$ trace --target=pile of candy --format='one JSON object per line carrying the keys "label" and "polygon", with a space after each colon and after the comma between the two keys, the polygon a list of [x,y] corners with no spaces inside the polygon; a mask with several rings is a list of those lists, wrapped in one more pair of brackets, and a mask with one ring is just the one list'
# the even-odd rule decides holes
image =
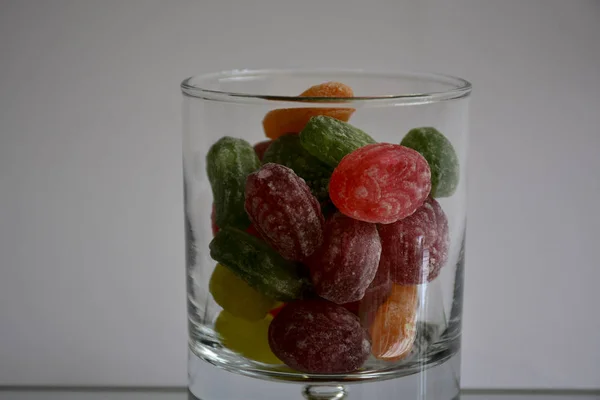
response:
{"label": "pile of candy", "polygon": [[[435,280],[446,261],[449,243],[447,218],[435,198],[453,195],[459,176],[458,158],[450,142],[434,128],[417,128],[410,131],[399,144],[378,143],[365,132],[347,123],[354,110],[350,108],[296,108],[273,110],[264,117],[263,127],[270,140],[251,145],[243,139],[224,137],[213,144],[207,155],[207,171],[214,197],[212,220],[214,237],[209,247],[211,256],[217,263],[210,282],[210,293],[223,310],[214,325],[224,345],[248,358],[271,364],[284,363],[291,368],[308,373],[345,373],[359,370],[370,355],[381,360],[400,360],[410,353],[416,335],[417,285]],[[312,87],[300,95],[310,97],[353,97],[352,89],[340,83],[332,82]]]}

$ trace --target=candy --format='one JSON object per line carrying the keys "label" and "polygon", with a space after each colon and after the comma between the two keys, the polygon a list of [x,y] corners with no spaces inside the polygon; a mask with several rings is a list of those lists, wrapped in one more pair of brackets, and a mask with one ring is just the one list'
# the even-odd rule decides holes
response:
{"label": "candy", "polygon": [[359,129],[347,123],[325,116],[319,116],[311,118],[300,134],[300,138],[302,145],[308,152],[326,164],[333,168],[339,164],[343,157],[360,148],[366,145],[376,143],[376,141],[366,133]]}
{"label": "candy", "polygon": [[263,319],[271,309],[277,305],[277,302],[265,296],[251,287],[229,269],[221,264],[217,264],[212,274],[209,284],[209,290],[217,304],[234,316],[252,321]]}
{"label": "candy", "polygon": [[390,295],[386,302],[381,305],[377,311],[373,322],[370,328],[370,334],[372,342],[372,354],[378,359],[391,361],[395,360],[399,360],[407,356],[410,352],[415,339],[416,331],[415,327],[417,311],[417,286],[413,285],[407,286],[394,285]]}
{"label": "candy", "polygon": [[374,319],[379,306],[385,302],[389,296],[393,284],[390,278],[389,268],[382,268],[381,263],[380,264],[375,277],[367,289],[364,296],[361,300],[345,304],[344,307],[354,313],[360,318],[361,322],[364,327],[369,327]]}
{"label": "candy", "polygon": [[207,173],[212,189],[215,206],[215,221],[217,226],[221,228],[229,226],[245,229],[251,224],[244,210],[244,190],[247,175],[259,168],[261,164],[252,146],[244,140],[230,137],[224,137],[211,146],[206,158]]}
{"label": "candy", "polygon": [[265,140],[267,141],[262,141],[257,143],[254,145],[254,149],[260,161],[263,161],[264,154],[269,147],[273,141],[271,140]]}
{"label": "candy", "polygon": [[345,157],[334,171],[331,178],[329,188],[331,199],[341,213],[362,221],[388,224],[409,216],[422,205],[430,191],[431,184],[429,167],[426,160],[416,151],[400,145],[382,143],[368,145],[357,150]]}
{"label": "candy", "polygon": [[[288,109],[278,109],[270,111],[263,120],[263,126],[266,136],[273,139],[288,133],[297,133],[301,131],[311,117],[318,115],[326,115],[344,121],[348,121],[350,117],[355,110],[352,108],[292,108]],[[299,97],[318,97],[349,98],[353,97],[353,91],[349,86],[336,82],[329,82],[314,86],[301,93]]]}
{"label": "candy", "polygon": [[431,170],[431,179],[432,183],[431,192],[431,197],[446,197],[450,196],[454,193],[459,182],[459,163],[457,155],[450,141],[442,134],[434,128],[430,127],[423,127],[410,130],[401,142],[401,145],[411,148],[419,152],[427,161]]}
{"label": "candy", "polygon": [[268,243],[284,257],[289,260],[302,260],[314,252],[321,244],[323,240],[324,219],[318,201],[311,193],[307,184],[289,168],[278,164],[269,163],[264,165],[256,172],[249,175],[247,179],[245,194],[245,208],[253,224],[264,239]]}
{"label": "candy", "polygon": [[369,355],[370,345],[366,331],[362,328],[357,317],[343,307],[323,300],[300,300],[286,305],[275,317],[269,328],[269,342],[272,352],[287,365],[296,370],[308,373],[345,373],[355,371],[360,368]]}
{"label": "candy", "polygon": [[418,284],[428,282],[436,278],[447,260],[449,243],[448,228],[448,221],[439,203],[432,198],[428,198],[422,206],[409,217],[391,224],[378,226],[382,245],[382,253],[380,263],[380,268],[388,268],[391,273],[391,279],[395,282],[401,284]]}
{"label": "candy", "polygon": [[226,311],[222,311],[217,318],[215,325],[215,330],[219,335],[224,346],[235,352],[236,352],[249,359],[268,364],[283,364],[272,352],[269,347],[268,340],[268,331],[272,318],[270,315],[265,318],[257,321],[249,321],[238,318]]}
{"label": "candy", "polygon": [[211,228],[213,235],[214,236],[219,230],[219,228],[216,223],[216,209],[214,204],[214,202],[212,206],[211,217]]}
{"label": "candy", "polygon": [[211,257],[215,260],[231,269],[235,274],[259,292],[266,296],[275,300],[288,301],[300,298],[310,285],[307,279],[303,275],[299,265],[293,262],[286,260],[282,257],[263,241],[245,232],[234,228],[227,227],[220,229],[209,245]]}
{"label": "candy", "polygon": [[305,150],[301,143],[298,135],[284,135],[273,141],[264,155],[263,163],[277,163],[289,167],[300,177],[304,179],[314,196],[321,201],[328,199],[328,189],[329,179],[334,169],[325,164]]}
{"label": "candy", "polygon": [[[219,230],[220,229],[217,225],[215,219],[216,219],[215,208],[214,204],[212,205],[211,220],[211,227],[213,235],[214,237]],[[258,238],[261,238],[260,234],[253,225],[250,225],[246,230],[246,232]]]}
{"label": "candy", "polygon": [[373,280],[377,271],[381,252],[381,245],[376,225],[352,219],[340,213],[335,213],[327,222],[325,230],[325,239],[323,245],[311,256],[305,262],[310,271],[310,276],[316,292],[321,297],[338,304],[342,304],[362,299],[368,287]]}

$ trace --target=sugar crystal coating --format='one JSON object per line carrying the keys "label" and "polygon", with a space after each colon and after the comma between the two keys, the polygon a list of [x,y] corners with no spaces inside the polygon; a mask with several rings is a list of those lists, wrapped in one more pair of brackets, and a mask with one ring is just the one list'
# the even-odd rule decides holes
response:
{"label": "sugar crystal coating", "polygon": [[311,256],[305,262],[309,269],[312,282],[316,292],[321,297],[338,304],[342,304],[362,299],[376,274],[381,252],[381,245],[376,225],[352,219],[340,213],[336,213],[327,221],[325,231],[325,239],[323,245]]}
{"label": "sugar crystal coating", "polygon": [[390,269],[392,280],[399,284],[418,284],[428,282],[436,278],[447,260],[449,243],[448,221],[439,203],[432,198],[428,198],[422,206],[409,217],[391,224],[378,226],[382,244],[382,253],[380,263],[380,268]]}
{"label": "sugar crystal coating", "polygon": [[370,344],[367,333],[362,327],[357,317],[343,307],[323,300],[301,300],[286,305],[275,317],[269,328],[269,344],[274,354],[288,366],[299,371],[309,373],[344,373],[358,370],[369,356]]}
{"label": "sugar crystal coating", "polygon": [[324,218],[321,212],[319,202],[311,193],[306,183],[289,168],[279,164],[267,163],[256,172],[249,175],[246,184],[245,199],[245,208],[251,221],[263,238],[267,242],[286,259],[299,261],[304,259],[315,251],[323,242]]}
{"label": "sugar crystal coating", "polygon": [[410,130],[401,142],[401,145],[414,149],[424,156],[430,166],[432,183],[431,196],[435,198],[452,196],[458,186],[460,173],[458,157],[451,143],[446,137],[433,127],[422,127]]}
{"label": "sugar crystal coating", "polygon": [[[266,136],[273,139],[288,133],[297,133],[302,130],[311,117],[318,115],[326,115],[342,121],[348,121],[350,117],[355,110],[352,108],[290,108],[288,109],[279,109],[273,110],[266,114],[263,120],[263,126]],[[325,83],[313,86],[300,94],[300,97],[324,97],[349,98],[354,96],[353,91],[350,87],[342,83],[336,82],[327,82]]]}
{"label": "sugar crystal coating", "polygon": [[329,187],[331,200],[342,213],[353,218],[368,222],[387,224],[397,221],[410,215],[423,204],[431,188],[430,171],[426,160],[416,151],[403,146],[392,144],[380,143],[365,146],[347,155],[333,172]]}
{"label": "sugar crystal coating", "polygon": [[250,223],[244,209],[244,190],[247,175],[260,168],[260,162],[252,146],[244,140],[225,136],[212,145],[206,157],[206,163],[207,173],[212,189],[215,207],[215,224],[221,228],[228,226],[244,229],[248,227]]}
{"label": "sugar crystal coating", "polygon": [[368,144],[377,143],[374,139],[366,133],[350,124],[325,116],[318,116],[310,119],[300,134],[300,139],[303,147],[311,154],[332,168],[336,167],[343,158],[343,157],[360,148]]}
{"label": "sugar crystal coating", "polygon": [[209,245],[211,257],[228,268],[257,291],[272,299],[282,301],[289,301],[301,298],[310,285],[302,270],[300,265],[284,259],[264,241],[238,229],[227,227],[219,230]]}
{"label": "sugar crystal coating", "polygon": [[301,143],[298,135],[284,135],[273,141],[264,155],[263,162],[280,164],[290,168],[300,177],[304,179],[313,194],[320,202],[328,199],[328,189],[329,179],[334,169],[325,164],[305,150]]}

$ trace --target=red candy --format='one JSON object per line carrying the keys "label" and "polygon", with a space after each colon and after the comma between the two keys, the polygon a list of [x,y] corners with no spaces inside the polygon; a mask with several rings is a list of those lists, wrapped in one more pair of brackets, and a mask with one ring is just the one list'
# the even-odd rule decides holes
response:
{"label": "red candy", "polygon": [[352,219],[340,213],[335,213],[327,222],[325,229],[325,237],[323,245],[312,255],[306,261],[317,294],[321,297],[338,304],[342,304],[362,299],[368,287],[373,280],[377,271],[381,253],[381,245],[376,225]]}
{"label": "red candy", "polygon": [[329,187],[330,197],[337,208],[346,215],[362,221],[386,224],[395,222],[410,215],[423,204],[431,189],[431,175],[429,166],[424,157],[414,150],[400,145],[384,143],[365,145],[344,157],[332,174]]}
{"label": "red candy", "polygon": [[321,212],[319,202],[311,193],[306,183],[289,168],[278,164],[267,163],[257,171],[249,175],[246,182],[245,195],[245,209],[253,224],[264,240],[268,243],[286,259],[300,261],[312,254],[323,242],[324,218]]}
{"label": "red candy", "polygon": [[276,316],[269,327],[269,341],[270,347],[274,354],[288,366],[302,372],[311,373],[345,373],[355,371],[361,367],[369,355],[371,346],[366,331],[361,325],[357,317],[343,307],[323,300],[301,300],[286,305]]}
{"label": "red candy", "polygon": [[261,160],[262,162],[264,154],[272,142],[272,140],[265,140],[267,141],[262,141],[257,143],[254,145],[254,149],[260,161]]}
{"label": "red candy", "polygon": [[391,273],[391,279],[397,284],[418,284],[431,281],[438,276],[447,259],[449,242],[448,231],[448,221],[439,203],[432,198],[428,198],[424,204],[414,214],[396,223],[378,226],[382,244],[382,253],[379,268],[388,268]]}

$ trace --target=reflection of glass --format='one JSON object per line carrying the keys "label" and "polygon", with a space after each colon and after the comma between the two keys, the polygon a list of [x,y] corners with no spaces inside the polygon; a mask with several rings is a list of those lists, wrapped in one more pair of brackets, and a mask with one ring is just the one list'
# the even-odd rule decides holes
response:
{"label": "reflection of glass", "polygon": [[[465,218],[467,127],[467,108],[470,84],[462,79],[432,74],[289,70],[247,71],[243,70],[195,77],[183,81],[183,150],[187,247],[187,275],[190,358],[189,363],[189,384],[191,393],[202,400],[241,399],[300,398],[300,392],[307,398],[398,398],[449,399],[458,396]],[[429,162],[436,199],[429,199],[401,224],[379,224],[371,231],[383,248],[377,259],[380,273],[384,262],[392,272],[365,275],[377,293],[345,308],[359,315],[371,348],[360,368],[342,372],[299,371],[278,362],[271,352],[267,339],[271,315],[261,319],[268,309],[280,306],[276,299],[246,290],[246,276],[230,265],[217,267],[208,250],[212,239],[211,221],[213,194],[207,170],[207,154],[212,146],[224,136],[243,139],[252,145],[266,140],[262,122],[267,112],[283,108],[313,115],[355,109],[349,123],[365,132],[379,143],[404,144],[421,152]],[[437,147],[427,148],[429,137],[416,135],[412,142],[403,139],[410,129],[433,126],[450,142],[457,159],[439,166],[439,158],[449,156]],[[353,87],[355,98],[323,98],[294,96],[311,86],[330,81],[342,82]],[[397,309],[398,301],[414,312],[402,318],[387,318]],[[321,209],[330,222],[335,209],[327,199],[319,198]],[[232,249],[238,249],[247,234],[237,232],[227,239],[236,242]],[[249,160],[240,171],[250,171],[261,166]],[[222,312],[222,307],[235,309],[244,319]],[[370,191],[358,186],[355,192],[360,197]],[[320,345],[311,342],[311,334],[307,333],[306,345]],[[314,182],[307,178],[315,195],[320,196],[313,186]],[[315,357],[331,349],[323,346]],[[255,230],[252,235],[264,238],[264,234]],[[312,151],[321,152],[326,146],[317,146]],[[303,278],[315,284],[315,276]],[[323,247],[334,239],[325,237]],[[301,275],[309,274],[301,265]],[[387,210],[382,199],[379,206]],[[327,198],[326,180],[323,187]],[[379,321],[379,330],[373,327]],[[219,184],[227,183],[224,177]]]}

